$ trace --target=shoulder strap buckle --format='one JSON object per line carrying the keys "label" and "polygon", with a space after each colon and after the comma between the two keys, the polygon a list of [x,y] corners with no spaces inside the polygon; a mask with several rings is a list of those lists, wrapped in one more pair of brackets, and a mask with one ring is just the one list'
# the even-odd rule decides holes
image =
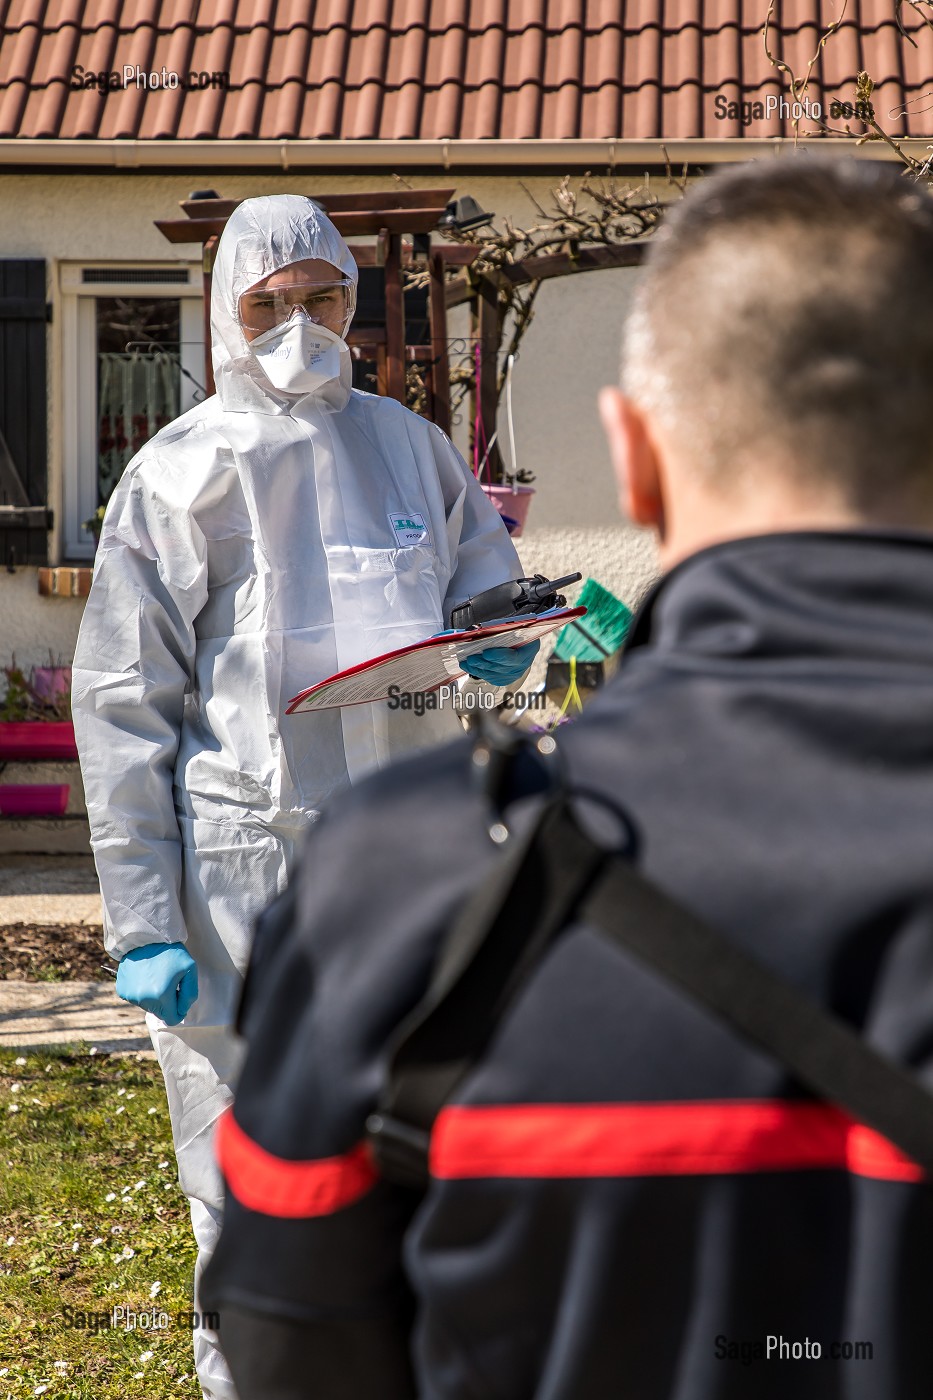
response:
{"label": "shoulder strap buckle", "polygon": [[368,1145],[382,1176],[400,1185],[421,1189],[427,1185],[429,1177],[428,1164],[430,1133],[384,1113],[374,1113],[369,1116],[365,1123]]}

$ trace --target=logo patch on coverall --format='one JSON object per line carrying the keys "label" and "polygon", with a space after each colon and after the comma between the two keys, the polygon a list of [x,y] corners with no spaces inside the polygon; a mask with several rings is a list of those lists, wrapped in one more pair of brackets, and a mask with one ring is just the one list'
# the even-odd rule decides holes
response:
{"label": "logo patch on coverall", "polygon": [[407,547],[424,544],[430,544],[430,533],[422,514],[416,513],[393,513],[389,512],[388,518],[400,547]]}

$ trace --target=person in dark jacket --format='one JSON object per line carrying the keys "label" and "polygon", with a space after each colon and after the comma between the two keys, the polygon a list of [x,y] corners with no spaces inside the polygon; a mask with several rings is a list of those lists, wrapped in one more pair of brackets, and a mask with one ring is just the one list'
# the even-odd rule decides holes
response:
{"label": "person in dark jacket", "polygon": [[[331,805],[308,844],[290,904],[269,917],[289,926],[262,940],[243,1018],[250,1051],[234,1107],[219,1136],[229,1200],[221,1240],[203,1287],[243,1400],[926,1400],[933,1391],[933,1195],[922,1170],[894,1146],[812,1095],[779,1063],[587,925],[572,922],[536,966],[434,1127],[425,1193],[381,1178],[365,1140],[397,1029],[423,996],[455,916],[509,849],[490,838],[487,802],[471,782],[467,741],[389,769]],[[665,575],[642,606],[617,676],[557,742],[564,780],[598,839],[623,850],[648,879],[933,1088],[933,441],[927,408],[933,376],[933,203],[883,163],[797,159],[743,166],[699,183],[656,234],[626,335],[624,391],[605,390],[600,404],[628,517],[657,531]],[[531,749],[518,763],[507,809],[516,828],[538,801],[545,759]]]}

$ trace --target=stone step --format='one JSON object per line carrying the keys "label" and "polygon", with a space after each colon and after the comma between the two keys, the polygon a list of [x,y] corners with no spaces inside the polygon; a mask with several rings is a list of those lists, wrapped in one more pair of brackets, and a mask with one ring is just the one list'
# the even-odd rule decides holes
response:
{"label": "stone step", "polygon": [[0,980],[0,1047],[12,1049],[36,1046],[71,1046],[80,1044],[103,1051],[138,1052],[154,1058],[143,1011],[118,999],[112,983],[78,982],[32,983]]}
{"label": "stone step", "polygon": [[0,854],[0,927],[21,923],[29,925],[76,924],[100,925],[102,921],[101,901],[93,859],[88,856],[74,855],[50,856],[46,855]]}

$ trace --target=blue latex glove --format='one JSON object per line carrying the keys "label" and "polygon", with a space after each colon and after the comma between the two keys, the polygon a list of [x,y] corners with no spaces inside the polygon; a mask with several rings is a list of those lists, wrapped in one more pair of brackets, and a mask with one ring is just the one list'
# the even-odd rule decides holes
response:
{"label": "blue latex glove", "polygon": [[518,647],[490,647],[463,659],[460,663],[463,670],[472,677],[496,686],[504,686],[512,683],[525,673],[539,651],[540,643],[536,640]]}
{"label": "blue latex glove", "polygon": [[147,945],[130,951],[120,961],[117,969],[116,990],[120,998],[153,1013],[169,1025],[177,1025],[183,1020],[198,996],[197,965],[181,943]]}

